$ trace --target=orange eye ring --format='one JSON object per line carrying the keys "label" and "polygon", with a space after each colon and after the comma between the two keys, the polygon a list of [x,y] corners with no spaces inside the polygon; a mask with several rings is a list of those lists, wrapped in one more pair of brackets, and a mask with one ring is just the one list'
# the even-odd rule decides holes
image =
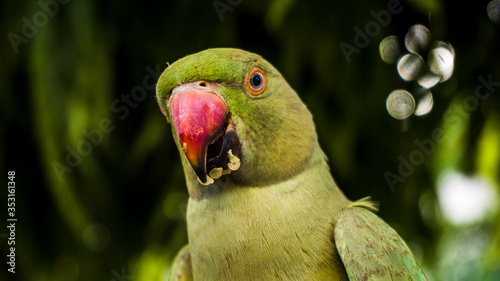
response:
{"label": "orange eye ring", "polygon": [[248,73],[246,81],[246,86],[249,93],[255,96],[257,96],[263,93],[266,88],[267,83],[267,79],[263,70],[257,67],[255,67]]}

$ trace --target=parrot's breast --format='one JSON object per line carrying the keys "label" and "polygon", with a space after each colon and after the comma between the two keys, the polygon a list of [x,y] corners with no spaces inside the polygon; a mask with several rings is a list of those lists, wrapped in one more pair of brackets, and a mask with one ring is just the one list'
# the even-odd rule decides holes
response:
{"label": "parrot's breast", "polygon": [[[248,187],[235,188],[208,199],[190,200],[187,214],[189,239],[194,279],[205,280],[273,280],[278,276],[283,280],[348,280],[333,241],[334,225],[336,216],[349,202],[336,187],[327,169],[319,172],[315,169],[305,171],[291,180],[269,187],[248,188]],[[317,183],[311,182],[317,178]]]}

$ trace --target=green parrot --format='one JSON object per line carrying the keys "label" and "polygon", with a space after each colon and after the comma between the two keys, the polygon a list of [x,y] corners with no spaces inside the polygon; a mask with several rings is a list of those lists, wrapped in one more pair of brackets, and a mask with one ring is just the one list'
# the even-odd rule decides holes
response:
{"label": "green parrot", "polygon": [[378,209],[367,198],[353,202],[346,198],[332,178],[325,154],[319,146],[312,116],[297,94],[274,67],[258,55],[237,49],[222,48],[206,50],[183,58],[168,66],[159,78],[156,89],[159,107],[171,125],[175,142],[179,150],[189,194],[187,213],[188,245],[181,249],[173,263],[170,280],[426,280],[425,276],[406,244],[394,230],[372,212]]}

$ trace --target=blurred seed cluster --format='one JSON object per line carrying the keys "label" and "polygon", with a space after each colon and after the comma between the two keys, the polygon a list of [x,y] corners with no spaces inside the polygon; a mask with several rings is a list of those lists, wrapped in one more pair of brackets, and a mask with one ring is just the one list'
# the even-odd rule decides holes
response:
{"label": "blurred seed cluster", "polygon": [[434,41],[431,45],[431,34],[428,28],[420,24],[416,24],[409,29],[404,40],[404,44],[408,53],[403,49],[402,44],[397,36],[388,36],[381,41],[379,48],[381,59],[388,64],[396,64],[398,74],[404,81],[416,83],[416,88],[412,92],[402,89],[398,89],[391,92],[386,101],[386,106],[389,113],[394,119],[404,120],[408,118],[412,115],[419,116],[425,115],[431,111],[433,106],[433,98],[431,90],[436,84],[444,82],[452,76],[454,67],[455,52],[451,44],[441,41]]}

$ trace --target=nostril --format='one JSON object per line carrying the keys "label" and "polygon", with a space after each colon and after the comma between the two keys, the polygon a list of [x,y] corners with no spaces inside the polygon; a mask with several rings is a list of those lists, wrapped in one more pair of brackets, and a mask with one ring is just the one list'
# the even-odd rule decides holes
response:
{"label": "nostril", "polygon": [[207,86],[205,82],[201,82],[200,81],[199,86],[203,87],[206,87]]}

